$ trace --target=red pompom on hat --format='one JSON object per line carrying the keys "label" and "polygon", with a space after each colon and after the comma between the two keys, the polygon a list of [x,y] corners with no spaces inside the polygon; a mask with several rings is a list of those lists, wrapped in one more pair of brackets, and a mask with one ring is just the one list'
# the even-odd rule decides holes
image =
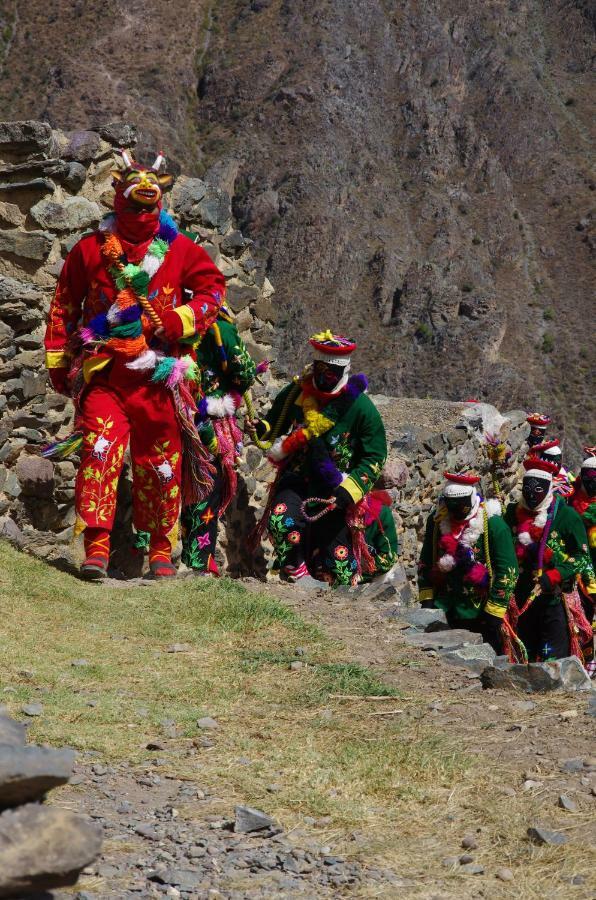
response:
{"label": "red pompom on hat", "polygon": [[543,453],[553,448],[561,446],[558,439],[552,439],[533,446],[532,449],[532,454],[539,453]]}
{"label": "red pompom on hat", "polygon": [[531,455],[523,461],[523,466],[526,472],[534,471],[544,473],[545,476],[552,476],[558,473],[558,466],[551,462]]}
{"label": "red pompom on hat", "polygon": [[480,477],[477,473],[473,472],[451,473],[447,471],[443,473],[446,480],[451,483],[470,486],[477,485],[480,481]]}
{"label": "red pompom on hat", "polygon": [[537,413],[532,413],[527,416],[526,420],[529,425],[536,428],[545,429],[551,424],[551,417],[545,414]]}

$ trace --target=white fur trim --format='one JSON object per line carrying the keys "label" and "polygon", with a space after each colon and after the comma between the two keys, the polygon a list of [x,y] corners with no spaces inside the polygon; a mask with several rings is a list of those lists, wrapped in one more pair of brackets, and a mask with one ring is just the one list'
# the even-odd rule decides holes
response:
{"label": "white fur trim", "polygon": [[236,404],[232,395],[228,394],[219,397],[207,397],[207,411],[208,415],[218,418],[221,418],[234,415],[236,410]]}
{"label": "white fur trim", "polygon": [[113,233],[115,225],[115,214],[109,214],[100,221],[99,227],[99,231],[106,233]]}
{"label": "white fur trim", "polygon": [[529,546],[532,542],[532,539],[528,531],[519,531],[517,537],[519,543],[525,546]]}
{"label": "white fur trim", "polygon": [[466,497],[474,493],[475,489],[475,485],[467,485],[448,481],[445,486],[441,494],[446,497],[453,498]]}
{"label": "white fur trim", "polygon": [[152,278],[160,268],[162,261],[160,258],[148,252],[143,259],[140,267]]}
{"label": "white fur trim", "polygon": [[596,456],[591,456],[582,461],[581,469],[591,469],[596,468]]}
{"label": "white fur trim", "polygon": [[267,452],[267,457],[271,460],[275,462],[279,462],[285,458],[287,454],[283,450],[282,446],[283,438],[277,438],[275,442]]}
{"label": "white fur trim", "polygon": [[313,356],[314,360],[326,362],[332,365],[347,367],[351,366],[351,361],[350,356],[333,356],[314,349]]}
{"label": "white fur trim", "polygon": [[139,371],[151,370],[155,368],[157,361],[161,356],[154,351],[149,349],[144,352],[134,360],[126,365],[126,367],[132,370]]}
{"label": "white fur trim", "polygon": [[[473,547],[484,530],[484,517],[479,495],[474,490],[473,506],[468,518],[461,525],[462,528],[458,542],[468,548]],[[450,517],[447,514],[440,522],[440,528],[441,534],[451,534],[452,530]]]}
{"label": "white fur trim", "polygon": [[453,570],[455,566],[456,562],[454,557],[450,554],[446,554],[439,558],[437,563],[438,567],[441,571],[446,572]]}
{"label": "white fur trim", "polygon": [[544,451],[543,454],[545,456],[560,458],[562,456],[562,452],[560,446],[554,446]]}
{"label": "white fur trim", "polygon": [[107,320],[110,324],[114,324],[118,322],[118,317],[120,312],[120,308],[115,303],[110,306],[107,315]]}
{"label": "white fur trim", "polygon": [[495,498],[491,498],[493,499],[486,500],[484,504],[488,518],[495,516],[500,516],[502,512],[501,504],[499,500]]}
{"label": "white fur trim", "polygon": [[524,479],[526,478],[533,477],[552,482],[553,478],[553,474],[547,471],[544,471],[540,469],[530,469],[525,471],[524,475]]}

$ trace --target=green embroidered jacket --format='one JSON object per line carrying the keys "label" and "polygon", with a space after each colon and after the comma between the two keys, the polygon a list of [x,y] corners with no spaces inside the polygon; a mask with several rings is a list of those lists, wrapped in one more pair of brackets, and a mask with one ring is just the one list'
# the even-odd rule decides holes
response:
{"label": "green embroidered jacket", "polygon": [[366,582],[379,575],[388,572],[396,563],[398,555],[398,537],[392,512],[390,506],[382,506],[379,518],[366,527],[365,534],[365,540],[374,558],[375,564],[375,572],[371,575],[363,575],[362,581]]}
{"label": "green embroidered jacket", "polygon": [[[387,457],[387,445],[384,424],[375,405],[366,393],[360,393],[351,403],[341,396],[321,407],[320,412],[336,423],[321,438],[336,466],[345,476],[342,486],[349,492],[354,502],[358,502],[374,485],[379,478]],[[293,426],[303,424],[303,411],[300,402],[301,393],[299,382],[292,382],[284,387],[276,397],[269,412],[262,420],[265,424],[265,438],[272,429],[278,435],[287,434]],[[316,482],[311,463],[311,448],[308,444],[305,449],[294,454],[288,462],[288,471],[298,473],[308,481]],[[289,404],[284,412],[288,398]]]}
{"label": "green embroidered jacket", "polygon": [[208,330],[196,348],[197,362],[201,370],[201,385],[204,395],[208,397],[219,397],[232,391],[242,394],[252,386],[256,372],[256,364],[250,356],[235,324],[220,317],[216,321],[227,360],[227,369],[222,368],[222,359],[213,328]]}
{"label": "green embroidered jacket", "polygon": [[[488,519],[488,541],[490,561],[493,575],[488,593],[480,591],[476,587],[465,582],[462,568],[457,566],[438,580],[432,570],[436,563],[437,545],[440,535],[439,526],[435,519],[436,510],[432,510],[427,520],[424,540],[420,556],[418,581],[420,602],[432,599],[437,607],[460,619],[475,619],[484,611],[500,618],[504,617],[516,584],[518,572],[517,560],[510,530],[501,515],[491,515]],[[482,533],[472,549],[476,561],[486,565],[484,535]]]}
{"label": "green embroidered jacket", "polygon": [[[547,539],[547,546],[552,552],[552,557],[544,567],[545,571],[553,568],[559,573],[561,589],[565,592],[572,590],[576,577],[580,576],[588,582],[593,575],[586,531],[581,516],[572,508],[566,505],[563,499],[555,495],[556,508],[553,521]],[[518,606],[528,598],[535,584],[537,560],[536,552],[533,561],[520,563],[520,572],[515,594]],[[509,503],[505,513],[505,520],[515,538],[517,531],[516,503]],[[559,601],[557,594],[553,592],[543,595],[550,605],[556,605]]]}

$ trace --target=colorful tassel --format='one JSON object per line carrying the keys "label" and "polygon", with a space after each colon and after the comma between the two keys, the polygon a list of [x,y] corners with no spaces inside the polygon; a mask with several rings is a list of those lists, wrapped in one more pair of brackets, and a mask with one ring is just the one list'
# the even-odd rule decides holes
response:
{"label": "colorful tassel", "polygon": [[176,362],[176,359],[172,357],[163,357],[158,362],[153,373],[152,378],[152,382],[167,381],[168,378]]}
{"label": "colorful tassel", "polygon": [[41,455],[45,458],[54,458],[63,459],[79,450],[82,445],[83,440],[83,436],[82,432],[75,431],[65,439],[44,446],[41,451]]}
{"label": "colorful tassel", "polygon": [[160,214],[160,225],[158,234],[158,238],[165,241],[170,245],[179,233],[178,228],[175,222],[172,218],[166,211],[162,210]]}

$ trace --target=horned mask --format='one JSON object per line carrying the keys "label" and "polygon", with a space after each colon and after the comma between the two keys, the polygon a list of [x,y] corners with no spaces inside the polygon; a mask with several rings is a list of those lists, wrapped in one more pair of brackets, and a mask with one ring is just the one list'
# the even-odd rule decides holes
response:
{"label": "horned mask", "polygon": [[151,167],[147,168],[136,163],[126,150],[120,150],[124,169],[115,170],[111,172],[115,190],[128,200],[142,208],[149,209],[153,208],[160,202],[164,190],[172,184],[173,177],[167,173],[159,174],[159,170],[165,162],[165,158],[160,151]]}

